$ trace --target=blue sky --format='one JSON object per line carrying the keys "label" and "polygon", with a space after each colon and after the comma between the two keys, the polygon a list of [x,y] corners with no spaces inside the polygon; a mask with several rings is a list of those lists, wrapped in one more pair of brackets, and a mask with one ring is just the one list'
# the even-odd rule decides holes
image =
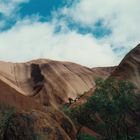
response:
{"label": "blue sky", "polygon": [[41,16],[46,18],[50,18],[51,17],[51,13],[55,10],[59,10],[58,9],[63,7],[69,4],[65,1],[67,0],[58,0],[60,1],[56,0],[31,0],[27,3],[21,4],[21,6],[20,13],[22,17],[29,16],[33,14],[37,14]]}
{"label": "blue sky", "polygon": [[[27,18],[25,17],[35,16],[39,16],[39,21],[42,22],[48,22],[52,20],[53,18],[53,12],[57,11],[62,8],[65,7],[70,7],[74,2],[73,3],[69,0],[60,0],[58,3],[58,0],[30,0],[27,2],[19,3],[18,16],[22,19]],[[105,37],[103,36],[108,35],[112,32],[109,29],[104,27],[101,20],[97,21],[94,25],[95,27],[93,30],[92,28],[83,26],[76,23],[70,19],[68,17],[67,22],[68,20],[67,24],[68,28],[69,28],[72,30],[78,30],[76,31],[82,34],[86,34],[89,33],[93,34],[96,38]],[[15,18],[9,18],[11,19],[7,19],[5,26],[2,28],[2,32],[3,31],[7,30],[11,28],[15,25],[18,20]],[[4,19],[5,18],[2,13],[1,15],[0,18]],[[59,16],[57,17],[60,18],[64,16],[62,15]],[[65,16],[63,17],[65,18]]]}
{"label": "blue sky", "polygon": [[139,26],[140,22],[140,16],[137,14],[140,12],[139,8],[140,0],[121,1],[123,0],[108,0],[104,1],[100,0],[0,0],[0,59],[2,60],[16,62],[27,61],[33,59],[46,58],[64,61],[70,61],[82,64],[91,67],[102,66],[106,66],[117,65],[125,55],[129,51],[139,43],[140,39],[140,30]]}
{"label": "blue sky", "polygon": [[[24,18],[28,16],[31,16],[36,15],[40,16],[41,19],[40,20],[46,21],[51,20],[52,17],[51,16],[52,12],[55,11],[60,8],[69,4],[65,1],[67,0],[61,0],[61,2],[58,2],[58,0],[30,0],[26,2],[22,1],[22,2],[18,4],[18,11],[17,9],[18,14],[17,14],[20,18]],[[16,19],[15,18],[11,18],[13,19],[7,20],[6,27],[5,26],[4,30],[8,29],[14,25],[16,23]],[[0,14],[0,18],[5,18],[3,14],[1,12]],[[5,6],[6,4],[9,1],[5,1]]]}

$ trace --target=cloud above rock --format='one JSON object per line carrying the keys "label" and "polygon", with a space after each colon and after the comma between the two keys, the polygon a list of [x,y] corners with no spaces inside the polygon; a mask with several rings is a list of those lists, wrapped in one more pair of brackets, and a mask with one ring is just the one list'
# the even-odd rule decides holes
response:
{"label": "cloud above rock", "polygon": [[[129,1],[115,0],[114,1],[108,0],[104,1],[98,0],[84,0],[74,1],[70,6],[66,6],[62,7],[58,10],[52,10],[52,15],[51,20],[43,21],[39,20],[42,15],[28,15],[28,17],[16,17],[20,15],[19,10],[21,3],[30,1],[24,0],[12,0],[10,3],[0,2],[0,13],[6,16],[6,18],[10,18],[10,15],[16,18],[16,23],[10,28],[1,32],[0,33],[0,59],[2,60],[18,62],[31,60],[32,59],[42,58],[46,58],[64,61],[70,61],[74,62],[91,67],[102,66],[106,66],[117,65],[128,51],[134,47],[139,43],[140,39],[140,30],[139,26],[140,22],[139,13],[139,7],[140,1],[138,0]],[[92,31],[98,23],[100,23],[106,29],[108,29],[112,32],[100,38],[97,38]],[[88,28],[89,30],[84,34],[76,29],[80,27],[85,29]],[[0,27],[6,25],[7,20],[2,19],[0,22]],[[73,29],[68,26],[69,21],[77,25]]]}

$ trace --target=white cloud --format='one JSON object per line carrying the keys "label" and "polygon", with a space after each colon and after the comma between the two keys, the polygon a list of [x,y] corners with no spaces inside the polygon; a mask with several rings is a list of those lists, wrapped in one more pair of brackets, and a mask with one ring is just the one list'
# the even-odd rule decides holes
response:
{"label": "white cloud", "polygon": [[4,15],[6,17],[15,16],[15,12],[17,12],[19,4],[30,1],[28,0],[5,0],[7,1],[3,0],[0,0],[0,13]]}
{"label": "white cloud", "polygon": [[[124,0],[88,0],[79,0],[79,2],[74,4],[70,7],[61,9],[54,13],[53,21],[44,23],[38,22],[38,16],[26,17],[27,18],[17,22],[15,26],[7,31],[0,33],[0,60],[14,61],[18,62],[21,61],[25,61],[38,58],[46,58],[65,61],[71,61],[92,67],[97,66],[106,66],[115,65],[119,63],[122,58],[123,57],[119,58],[120,55],[113,52],[112,47],[118,48],[123,46],[127,51],[134,47],[139,43],[140,39],[140,31],[139,24],[140,26],[139,8],[140,0],[132,0],[128,1]],[[81,25],[87,27],[94,28],[94,24],[101,19],[104,21],[104,26],[112,30],[112,34],[101,39],[96,39],[93,35],[89,34],[83,35],[79,33],[74,30],[73,31],[68,28],[65,20],[59,20],[55,17],[62,14],[65,15]],[[2,12],[5,16],[9,16],[13,13],[18,9],[18,4],[22,2],[26,2],[26,0],[12,0],[11,6],[7,7],[0,2],[0,12]],[[61,30],[59,33],[55,33],[55,28],[59,25],[61,26]],[[0,22],[0,26],[2,26],[4,22]],[[5,8],[1,8],[2,6]]]}
{"label": "white cloud", "polygon": [[6,32],[0,34],[0,59],[2,60],[15,61],[23,61],[42,57],[51,59],[76,62],[85,65],[93,67],[94,66],[102,66],[111,65],[115,64],[116,60],[114,54],[110,48],[111,47],[105,46],[101,46],[92,35],[88,34],[89,35],[82,35],[73,31],[63,31],[59,33],[54,33],[55,28],[55,24],[53,23],[41,23],[37,22],[33,23],[26,20],[26,22],[20,22],[14,27],[10,30]]}
{"label": "white cloud", "polygon": [[108,43],[116,47],[125,47],[129,49],[133,47],[140,42],[140,27],[139,29],[140,22],[140,14],[139,16],[140,10],[139,8],[140,2],[139,0],[90,0],[81,0],[78,2],[73,4],[73,6],[69,8],[65,8],[60,11],[66,16],[70,17],[76,22],[83,26],[87,26],[93,28],[94,28],[94,24],[98,21],[102,19],[104,22],[104,26],[112,30],[112,35],[107,37],[108,38],[103,38],[103,41]]}

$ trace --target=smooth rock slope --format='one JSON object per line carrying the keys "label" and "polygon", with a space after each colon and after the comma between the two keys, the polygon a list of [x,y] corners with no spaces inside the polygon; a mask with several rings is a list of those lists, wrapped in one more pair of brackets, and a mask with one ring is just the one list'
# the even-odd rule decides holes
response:
{"label": "smooth rock slope", "polygon": [[116,77],[120,79],[124,79],[128,80],[136,85],[136,86],[140,91],[140,44],[138,45],[127,54],[121,62],[116,68],[113,72],[111,76]]}
{"label": "smooth rock slope", "polygon": [[6,79],[10,84],[10,85],[14,86],[20,90],[20,93],[26,96],[35,96],[33,97],[44,105],[48,106],[52,104],[55,105],[63,103],[68,101],[69,98],[75,99],[78,96],[82,95],[95,87],[95,83],[94,80],[98,77],[106,78],[109,74],[110,73],[101,68],[91,69],[88,68],[74,63],[66,62],[53,61],[51,60],[39,59],[41,60],[36,60],[25,63],[16,63],[0,62],[0,75]]}

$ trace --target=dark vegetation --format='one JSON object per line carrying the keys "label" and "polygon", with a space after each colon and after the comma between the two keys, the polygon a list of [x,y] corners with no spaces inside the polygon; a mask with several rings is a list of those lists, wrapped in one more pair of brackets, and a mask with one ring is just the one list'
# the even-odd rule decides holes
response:
{"label": "dark vegetation", "polygon": [[0,106],[0,140],[5,140],[6,135],[5,131],[6,132],[12,119],[13,119],[13,115],[15,114],[15,108],[12,107],[1,103]]}
{"label": "dark vegetation", "polygon": [[[123,80],[119,81],[113,78],[111,78],[105,81],[104,81],[100,79],[97,80],[96,83],[97,88],[93,94],[92,97],[90,97],[86,103],[82,105],[75,108],[71,108],[65,106],[65,112],[71,117],[74,122],[80,126],[86,126],[101,135],[101,140],[140,140],[140,94],[135,92],[135,88],[134,85],[127,81],[123,81]],[[88,138],[82,139],[82,137],[78,140],[88,140]]]}
{"label": "dark vegetation", "polygon": [[6,104],[0,103],[0,140],[42,140],[41,137],[40,133],[36,134],[33,129],[32,125],[34,125],[33,119],[32,116],[25,114],[20,113],[17,109],[13,107]]}
{"label": "dark vegetation", "polygon": [[79,133],[78,137],[77,135],[77,140],[97,140],[95,138],[91,136],[84,133]]}

